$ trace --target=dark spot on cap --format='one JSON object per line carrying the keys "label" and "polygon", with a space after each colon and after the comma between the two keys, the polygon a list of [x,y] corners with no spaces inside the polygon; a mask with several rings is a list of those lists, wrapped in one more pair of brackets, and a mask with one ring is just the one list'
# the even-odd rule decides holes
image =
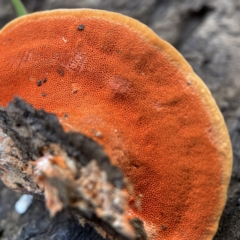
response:
{"label": "dark spot on cap", "polygon": [[79,91],[77,89],[73,89],[72,92],[74,94],[75,94]]}
{"label": "dark spot on cap", "polygon": [[46,93],[42,93],[42,96],[45,97],[46,97]]}
{"label": "dark spot on cap", "polygon": [[82,24],[81,23],[78,27],[78,30],[81,30],[79,31],[84,30],[85,26]]}
{"label": "dark spot on cap", "polygon": [[61,77],[65,76],[64,75],[64,73],[62,69],[58,69],[58,71]]}
{"label": "dark spot on cap", "polygon": [[166,230],[168,228],[164,225],[161,226],[162,230]]}
{"label": "dark spot on cap", "polygon": [[68,114],[66,112],[64,115],[64,118],[67,118],[68,116]]}
{"label": "dark spot on cap", "polygon": [[47,82],[47,78],[44,78],[43,81],[43,83],[46,83]]}
{"label": "dark spot on cap", "polygon": [[37,81],[37,86],[42,86],[42,81],[40,80]]}

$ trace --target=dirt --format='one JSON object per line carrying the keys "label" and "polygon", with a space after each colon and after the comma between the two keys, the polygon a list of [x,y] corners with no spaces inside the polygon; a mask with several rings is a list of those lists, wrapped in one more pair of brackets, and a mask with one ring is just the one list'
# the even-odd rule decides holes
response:
{"label": "dirt", "polygon": [[[217,0],[213,1],[203,0],[136,0],[132,1],[126,0],[119,1],[115,0],[84,0],[80,1],[70,0],[25,0],[24,2],[29,12],[60,8],[80,8],[84,7],[102,9],[119,12],[137,19],[151,27],[158,35],[172,44],[179,50],[192,66],[195,71],[209,87],[224,116],[232,142],[234,157],[233,169],[227,204],[221,219],[219,229],[214,240],[234,240],[240,239],[240,96],[240,64],[240,24],[240,0]],[[97,237],[94,229],[88,228],[84,230],[67,212],[63,212],[54,219],[50,219],[43,203],[36,200],[25,214],[19,216],[14,210],[14,204],[20,195],[8,189],[0,182],[0,239],[102,239]],[[16,17],[9,0],[0,0],[0,28]]]}

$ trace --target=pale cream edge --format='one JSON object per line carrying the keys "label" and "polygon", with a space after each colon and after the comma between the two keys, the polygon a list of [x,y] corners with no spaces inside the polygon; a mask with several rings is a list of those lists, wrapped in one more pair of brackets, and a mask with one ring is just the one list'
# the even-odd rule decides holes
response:
{"label": "pale cream edge", "polygon": [[[201,79],[194,73],[192,68],[178,51],[168,43],[157,36],[153,31],[143,24],[136,20],[118,13],[109,12],[100,10],[84,9],[63,9],[59,10],[56,10],[40,12],[23,16],[12,21],[3,28],[0,33],[4,31],[11,30],[19,25],[23,21],[37,19],[43,16],[52,18],[69,16],[80,17],[78,16],[89,18],[89,17],[100,18],[119,24],[124,25],[140,35],[160,50],[175,66],[179,66],[182,72],[191,83],[202,100],[211,121],[216,139],[215,143],[219,150],[219,153],[222,159],[222,168],[223,172],[222,177],[223,180],[222,185],[222,192],[220,198],[222,199],[218,211],[216,211],[216,222],[210,231],[209,235],[206,238],[206,240],[213,238],[217,230],[222,211],[226,203],[227,191],[227,187],[229,184],[232,167],[232,149],[227,128],[222,115],[216,103],[207,87]],[[54,11],[54,17],[52,15]]]}

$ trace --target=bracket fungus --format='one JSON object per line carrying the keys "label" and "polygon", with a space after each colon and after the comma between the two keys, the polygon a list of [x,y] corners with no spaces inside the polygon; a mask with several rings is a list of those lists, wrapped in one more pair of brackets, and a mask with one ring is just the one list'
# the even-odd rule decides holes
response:
{"label": "bracket fungus", "polygon": [[223,118],[215,102],[206,86],[180,54],[169,44],[160,38],[146,26],[131,18],[115,13],[97,10],[84,9],[80,10],[58,10],[35,13],[15,19],[0,31],[0,105],[5,108],[16,94],[37,108],[56,114],[65,131],[78,131],[93,139],[104,148],[112,163],[121,169],[128,181],[129,202],[128,219],[137,218],[142,220],[149,240],[172,239],[212,239],[217,229],[219,220],[226,201],[227,189],[231,173],[232,159],[231,145]]}

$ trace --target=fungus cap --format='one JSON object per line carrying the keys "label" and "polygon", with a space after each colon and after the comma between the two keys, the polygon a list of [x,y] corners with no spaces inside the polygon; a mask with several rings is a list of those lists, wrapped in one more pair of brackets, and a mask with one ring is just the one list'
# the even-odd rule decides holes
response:
{"label": "fungus cap", "polygon": [[16,19],[3,28],[0,34],[0,90],[1,94],[0,105],[5,106],[17,94],[35,106],[57,114],[66,130],[77,130],[91,137],[102,145],[114,164],[120,167],[131,184],[134,190],[129,201],[129,218],[137,217],[143,220],[149,239],[153,240],[166,239],[212,239],[217,229],[219,220],[226,201],[226,195],[230,177],[232,161],[231,145],[223,118],[215,102],[206,86],[180,54],[169,44],[160,38],[146,26],[131,18],[115,13],[97,10],[84,9],[80,10],[59,10],[36,13]]}

